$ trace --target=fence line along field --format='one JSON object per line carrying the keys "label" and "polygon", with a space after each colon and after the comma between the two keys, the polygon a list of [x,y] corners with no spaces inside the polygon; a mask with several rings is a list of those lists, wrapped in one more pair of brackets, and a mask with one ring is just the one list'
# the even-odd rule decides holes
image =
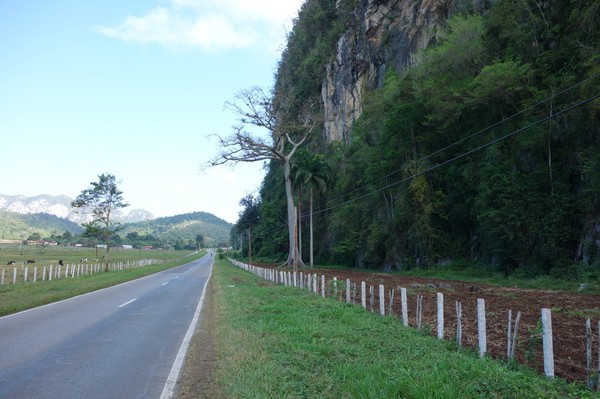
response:
{"label": "fence line along field", "polygon": [[[66,247],[34,245],[0,245],[0,284],[45,280],[91,274],[105,269],[106,257],[105,249],[101,248]],[[119,270],[153,264],[163,263],[184,258],[190,251],[161,250],[149,249],[131,249],[115,248],[110,250],[109,270]]]}
{"label": "fence line along field", "polygon": [[[232,260],[234,264],[276,283],[308,289],[323,297],[330,297],[360,306],[369,311],[396,317],[407,325],[432,335],[454,342],[460,337],[460,346],[500,359],[506,359],[508,354],[513,354],[512,358],[547,375],[558,376],[570,381],[580,381],[595,389],[600,388],[600,295],[513,288],[438,279],[344,270],[306,269],[294,273],[276,268],[271,265],[251,266]],[[551,325],[542,323],[542,314],[551,314]],[[547,363],[545,348],[551,349],[553,360]],[[551,343],[546,342],[548,326],[550,329]],[[516,326],[515,318],[518,313],[520,319]]]}

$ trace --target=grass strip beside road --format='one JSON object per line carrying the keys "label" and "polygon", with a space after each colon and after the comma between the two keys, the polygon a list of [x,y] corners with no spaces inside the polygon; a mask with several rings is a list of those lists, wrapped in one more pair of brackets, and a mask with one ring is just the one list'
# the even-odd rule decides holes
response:
{"label": "grass strip beside road", "polygon": [[159,272],[190,262],[203,256],[206,252],[198,253],[177,261],[173,261],[163,264],[144,266],[119,271],[101,272],[91,275],[81,276],[73,278],[63,278],[50,281],[43,281],[14,284],[7,284],[0,286],[0,316],[4,316],[87,293],[122,283]]}
{"label": "grass strip beside road", "polygon": [[[473,352],[456,349],[453,345],[402,326],[398,319],[369,313],[358,307],[323,298],[304,290],[272,284],[234,267],[222,259],[215,263],[211,285],[212,299],[211,313],[202,316],[209,321],[215,354],[209,371],[204,370],[204,378],[209,374],[214,397],[241,398],[599,398],[598,393],[590,392],[580,385],[569,384],[559,379],[551,380],[521,366],[505,364],[488,358],[480,359]],[[180,397],[205,397],[202,388],[190,389],[189,380],[195,375],[189,373],[181,382]],[[198,345],[189,352],[186,368],[207,360],[202,354],[203,347]],[[206,337],[205,330],[197,335]]]}

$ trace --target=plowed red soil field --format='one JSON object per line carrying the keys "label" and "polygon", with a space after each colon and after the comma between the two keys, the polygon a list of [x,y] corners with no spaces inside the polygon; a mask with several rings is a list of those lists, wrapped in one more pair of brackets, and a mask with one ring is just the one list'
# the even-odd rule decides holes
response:
{"label": "plowed red soil field", "polygon": [[[488,354],[493,357],[506,359],[508,310],[512,310],[513,321],[518,311],[522,313],[517,336],[516,357],[519,362],[537,369],[540,373],[544,372],[542,356],[542,337],[539,325],[542,308],[550,308],[552,312],[553,343],[555,366],[555,375],[571,381],[586,381],[586,318],[591,318],[593,345],[593,368],[597,368],[599,344],[598,323],[600,316],[600,295],[524,289],[429,278],[409,277],[380,273],[367,273],[350,270],[311,269],[301,269],[304,275],[309,274],[326,275],[326,287],[332,287],[331,281],[335,275],[340,283],[350,279],[352,283],[357,284],[355,303],[361,304],[360,283],[365,280],[367,287],[367,309],[371,311],[371,301],[368,294],[371,285],[374,293],[372,310],[379,313],[379,284],[385,285],[386,314],[390,314],[389,308],[390,292],[393,288],[395,292],[391,313],[401,319],[400,286],[407,289],[409,326],[416,327],[416,315],[417,295],[423,295],[423,307],[422,322],[427,330],[437,337],[437,292],[444,293],[444,339],[455,341],[457,320],[455,302],[462,302],[462,346],[478,351],[477,320],[477,298],[485,298]],[[336,293],[340,300],[345,300],[345,291]],[[329,288],[327,296],[336,295]],[[271,265],[260,265],[272,269]]]}

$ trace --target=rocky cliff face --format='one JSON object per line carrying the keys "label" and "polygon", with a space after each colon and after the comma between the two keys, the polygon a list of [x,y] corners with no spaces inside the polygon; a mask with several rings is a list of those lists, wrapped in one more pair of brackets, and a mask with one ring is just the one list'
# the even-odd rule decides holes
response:
{"label": "rocky cliff face", "polygon": [[[355,27],[345,33],[338,41],[335,61],[326,65],[326,76],[322,85],[322,100],[324,104],[325,134],[328,141],[340,141],[347,142],[350,129],[362,112],[362,99],[365,92],[382,86],[386,70],[392,68],[398,71],[405,70],[417,62],[415,58],[417,52],[435,41],[435,37],[439,27],[443,26],[449,15],[466,7],[477,9],[482,7],[479,0],[359,0],[354,12]],[[338,1],[338,12],[350,12],[341,9]]]}

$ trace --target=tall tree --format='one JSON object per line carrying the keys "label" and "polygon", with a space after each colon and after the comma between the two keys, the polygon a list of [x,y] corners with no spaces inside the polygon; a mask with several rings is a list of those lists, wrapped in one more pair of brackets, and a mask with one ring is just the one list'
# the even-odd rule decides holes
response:
{"label": "tall tree", "polygon": [[204,236],[201,234],[197,234],[195,240],[195,245],[197,250],[199,251],[200,249],[204,244]]}
{"label": "tall tree", "polygon": [[[271,93],[267,93],[260,88],[254,87],[248,90],[243,90],[238,93],[233,103],[227,103],[226,107],[238,115],[240,125],[235,127],[232,135],[227,137],[218,136],[222,150],[211,162],[211,166],[220,165],[225,163],[252,162],[271,160],[279,161],[283,168],[287,205],[289,248],[286,264],[295,268],[303,265],[295,236],[295,214],[294,199],[291,175],[291,160],[297,151],[305,142],[316,125],[309,109],[298,113],[300,117],[296,120],[291,120],[290,111],[284,109],[287,104],[281,101],[276,104]],[[261,137],[251,130],[258,127],[269,131],[270,137]]]}
{"label": "tall tree", "polygon": [[118,228],[120,224],[114,219],[114,211],[129,206],[124,200],[122,193],[118,188],[115,176],[111,174],[100,174],[97,182],[91,182],[91,187],[82,191],[76,199],[70,205],[91,216],[91,222],[83,224],[87,235],[98,237],[106,246],[106,262],[105,271],[108,271],[109,263],[109,254],[111,237]]}
{"label": "tall tree", "polygon": [[322,154],[316,154],[301,150],[298,154],[294,163],[294,178],[296,185],[308,188],[309,192],[309,211],[310,219],[309,223],[310,235],[310,249],[309,260],[311,267],[314,263],[313,244],[313,202],[314,192],[325,192],[333,180],[331,167]]}

